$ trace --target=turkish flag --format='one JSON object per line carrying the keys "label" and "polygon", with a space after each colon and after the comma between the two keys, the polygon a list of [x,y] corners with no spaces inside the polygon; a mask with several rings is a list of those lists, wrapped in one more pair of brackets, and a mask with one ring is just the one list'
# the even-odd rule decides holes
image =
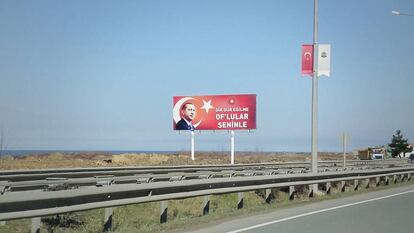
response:
{"label": "turkish flag", "polygon": [[302,70],[301,68],[302,75],[306,76],[307,75],[312,76],[313,74],[313,45],[302,45]]}

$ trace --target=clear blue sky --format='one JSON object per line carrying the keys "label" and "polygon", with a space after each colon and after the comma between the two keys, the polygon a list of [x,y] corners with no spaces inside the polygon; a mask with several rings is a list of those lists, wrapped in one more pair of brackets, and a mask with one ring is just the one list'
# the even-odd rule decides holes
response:
{"label": "clear blue sky", "polygon": [[[311,79],[302,77],[300,73],[301,44],[312,43],[313,0],[278,1],[274,0],[168,0],[112,1],[1,0],[0,5],[0,121],[7,149],[135,150],[189,150],[189,135],[172,131],[172,95],[236,94],[240,93],[257,94],[257,130],[252,133],[236,134],[236,150],[293,151],[310,151],[311,95]],[[410,0],[319,0],[319,42],[332,44],[331,78],[319,78],[319,151],[341,151],[340,133],[347,132],[351,135],[351,149],[388,143],[395,130],[400,129],[410,141],[414,142],[414,44],[414,17],[393,16],[390,11],[395,9],[414,14],[414,2]],[[229,150],[229,134],[202,133],[196,137],[196,150]]]}

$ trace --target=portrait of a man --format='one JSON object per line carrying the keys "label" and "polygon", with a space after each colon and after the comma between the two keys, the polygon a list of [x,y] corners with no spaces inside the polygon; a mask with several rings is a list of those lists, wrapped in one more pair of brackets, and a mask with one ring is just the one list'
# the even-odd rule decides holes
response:
{"label": "portrait of a man", "polygon": [[194,104],[192,103],[186,103],[182,105],[181,110],[181,120],[176,123],[176,130],[194,130],[195,128],[192,123],[196,115],[196,108]]}

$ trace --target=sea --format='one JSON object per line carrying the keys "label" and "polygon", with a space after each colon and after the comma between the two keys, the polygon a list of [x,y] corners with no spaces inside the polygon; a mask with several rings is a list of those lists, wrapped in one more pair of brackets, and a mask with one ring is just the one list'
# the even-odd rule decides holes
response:
{"label": "sea", "polygon": [[112,150],[114,151],[106,150],[103,151],[101,150],[51,150],[4,150],[0,152],[0,157],[11,156],[16,157],[20,156],[33,155],[38,155],[54,153],[74,154],[83,153],[99,153],[111,155],[130,153],[134,153],[137,154],[141,153],[150,154],[171,154],[180,153],[177,151],[134,151]]}

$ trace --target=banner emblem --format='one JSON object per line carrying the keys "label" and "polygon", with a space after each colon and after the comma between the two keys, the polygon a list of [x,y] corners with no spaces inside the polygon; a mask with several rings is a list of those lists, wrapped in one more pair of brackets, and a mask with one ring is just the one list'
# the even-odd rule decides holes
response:
{"label": "banner emblem", "polygon": [[329,77],[330,75],[330,63],[331,57],[330,53],[331,49],[331,45],[329,44],[322,44],[318,45],[318,55],[319,53],[318,60],[318,76],[320,76],[324,75]]}

